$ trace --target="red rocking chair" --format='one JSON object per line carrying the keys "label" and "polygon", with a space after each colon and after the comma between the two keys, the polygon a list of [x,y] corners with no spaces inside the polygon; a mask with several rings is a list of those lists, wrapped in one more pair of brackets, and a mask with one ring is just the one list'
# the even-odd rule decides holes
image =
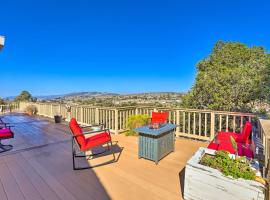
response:
{"label": "red rocking chair", "polygon": [[1,125],[0,130],[0,149],[3,149],[0,152],[0,153],[8,151],[12,149],[14,147],[11,145],[5,145],[1,143],[1,140],[14,138],[14,134],[11,130],[11,126],[7,125],[8,123],[3,122],[1,118],[0,119],[0,127]]}
{"label": "red rocking chair", "polygon": [[[78,168],[76,167],[75,162],[75,158],[80,157],[91,157],[100,154],[104,153],[105,151],[110,150],[110,146],[112,146],[111,134],[110,133],[109,129],[104,129],[102,125],[98,125],[102,128],[100,129],[102,130],[94,131],[83,132],[83,128],[88,128],[94,126],[89,126],[81,127],[77,122],[75,118],[71,118],[69,125],[72,135],[72,150],[73,168],[74,170],[87,169],[95,167],[95,166],[82,167]],[[103,144],[107,144],[107,150],[104,151],[99,153],[88,155],[86,155],[86,151],[91,150],[95,147],[105,145]],[[97,133],[95,135],[85,138],[87,137],[84,136],[89,135],[95,133]],[[113,160],[110,162],[115,161],[115,156],[113,151]],[[83,153],[84,155],[80,155]]]}

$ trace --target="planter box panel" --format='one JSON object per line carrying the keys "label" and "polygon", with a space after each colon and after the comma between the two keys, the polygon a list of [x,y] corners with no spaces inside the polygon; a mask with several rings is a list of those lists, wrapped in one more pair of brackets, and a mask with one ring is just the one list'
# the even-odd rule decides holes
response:
{"label": "planter box panel", "polygon": [[[262,184],[255,181],[240,179],[234,179],[231,177],[227,177],[217,170],[206,166],[204,166],[198,163],[204,153],[205,149],[204,148],[200,148],[197,153],[193,156],[187,164],[185,174],[184,197],[187,200],[205,200],[203,199],[212,200],[222,199],[237,200],[241,199],[244,200],[263,200],[265,197],[265,188]],[[210,151],[209,153],[214,153]]]}

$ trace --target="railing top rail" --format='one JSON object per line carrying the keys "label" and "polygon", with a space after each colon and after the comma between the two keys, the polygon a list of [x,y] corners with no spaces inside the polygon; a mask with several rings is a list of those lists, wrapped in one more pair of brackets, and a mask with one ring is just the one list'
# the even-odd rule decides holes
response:
{"label": "railing top rail", "polygon": [[[118,107],[103,107],[87,105],[69,105],[72,107],[78,107],[97,108],[103,110],[107,109],[108,110],[116,110],[121,111],[135,109],[155,109],[160,110],[179,111],[187,112],[206,113],[212,113],[222,115],[242,116],[249,117],[255,117],[256,115],[252,113],[237,112],[221,111],[213,110],[201,109],[203,110],[198,109],[194,109],[177,107],[164,107],[146,106],[136,106]],[[43,105],[50,104],[54,106],[59,105],[64,106],[67,104],[61,103],[57,103],[51,102],[53,103],[41,102],[36,102],[32,104],[36,104]]]}
{"label": "railing top rail", "polygon": [[263,133],[267,139],[270,139],[270,120],[268,119],[259,119],[259,122],[263,131]]}
{"label": "railing top rail", "polygon": [[255,117],[256,115],[252,113],[237,112],[223,111],[210,110],[204,109],[203,110],[197,109],[181,108],[156,108],[159,110],[176,110],[189,112],[193,112],[210,113],[220,114],[229,115],[246,116]]}

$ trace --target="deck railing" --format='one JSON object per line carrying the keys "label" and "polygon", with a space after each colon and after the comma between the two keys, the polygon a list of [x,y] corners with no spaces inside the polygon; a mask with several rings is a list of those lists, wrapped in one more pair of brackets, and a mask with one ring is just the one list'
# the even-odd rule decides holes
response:
{"label": "deck railing", "polygon": [[12,103],[10,104],[0,105],[0,114],[7,113],[5,112],[10,112],[19,110],[19,103]]}
{"label": "deck railing", "polygon": [[127,130],[127,120],[130,116],[138,114],[147,114],[151,115],[151,111],[165,111],[169,112],[169,121],[178,125],[176,131],[176,135],[190,138],[206,140],[211,140],[214,138],[216,131],[241,131],[245,122],[246,121],[255,119],[255,115],[250,113],[230,112],[226,112],[207,110],[186,109],[180,108],[166,108],[144,107],[122,107],[118,108],[104,107],[96,107],[84,105],[74,106],[67,108],[64,104],[42,103],[28,103],[20,102],[20,110],[24,110],[27,105],[32,104],[36,106],[39,114],[48,117],[52,118],[56,115],[61,115],[68,120],[69,118],[74,117],[82,124],[87,124],[102,123],[113,132],[117,134]]}

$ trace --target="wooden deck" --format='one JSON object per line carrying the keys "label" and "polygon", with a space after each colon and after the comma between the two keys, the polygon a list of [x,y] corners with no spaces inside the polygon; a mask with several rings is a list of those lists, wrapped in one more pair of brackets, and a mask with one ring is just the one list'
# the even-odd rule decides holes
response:
{"label": "wooden deck", "polygon": [[[201,146],[206,146],[207,144],[203,142],[181,139],[176,139],[176,151],[168,155],[157,165],[153,162],[143,159],[138,159],[137,153],[138,149],[137,138],[118,135],[113,136],[114,145],[112,151],[117,152],[117,162],[86,170],[76,171],[72,171],[71,145],[68,127],[63,124],[55,124],[45,118],[30,117],[18,114],[1,117],[6,122],[10,122],[14,126],[15,138],[11,140],[2,141],[14,145],[14,149],[7,153],[0,154],[0,200],[15,200],[28,199],[35,200],[44,199],[48,200],[53,199],[67,200],[74,199],[83,200],[100,199],[114,199],[118,200],[125,199],[182,199],[181,189],[183,185],[184,166],[187,161],[196,150]],[[111,153],[87,162],[85,159],[78,160],[80,165],[95,165],[111,159]]]}

